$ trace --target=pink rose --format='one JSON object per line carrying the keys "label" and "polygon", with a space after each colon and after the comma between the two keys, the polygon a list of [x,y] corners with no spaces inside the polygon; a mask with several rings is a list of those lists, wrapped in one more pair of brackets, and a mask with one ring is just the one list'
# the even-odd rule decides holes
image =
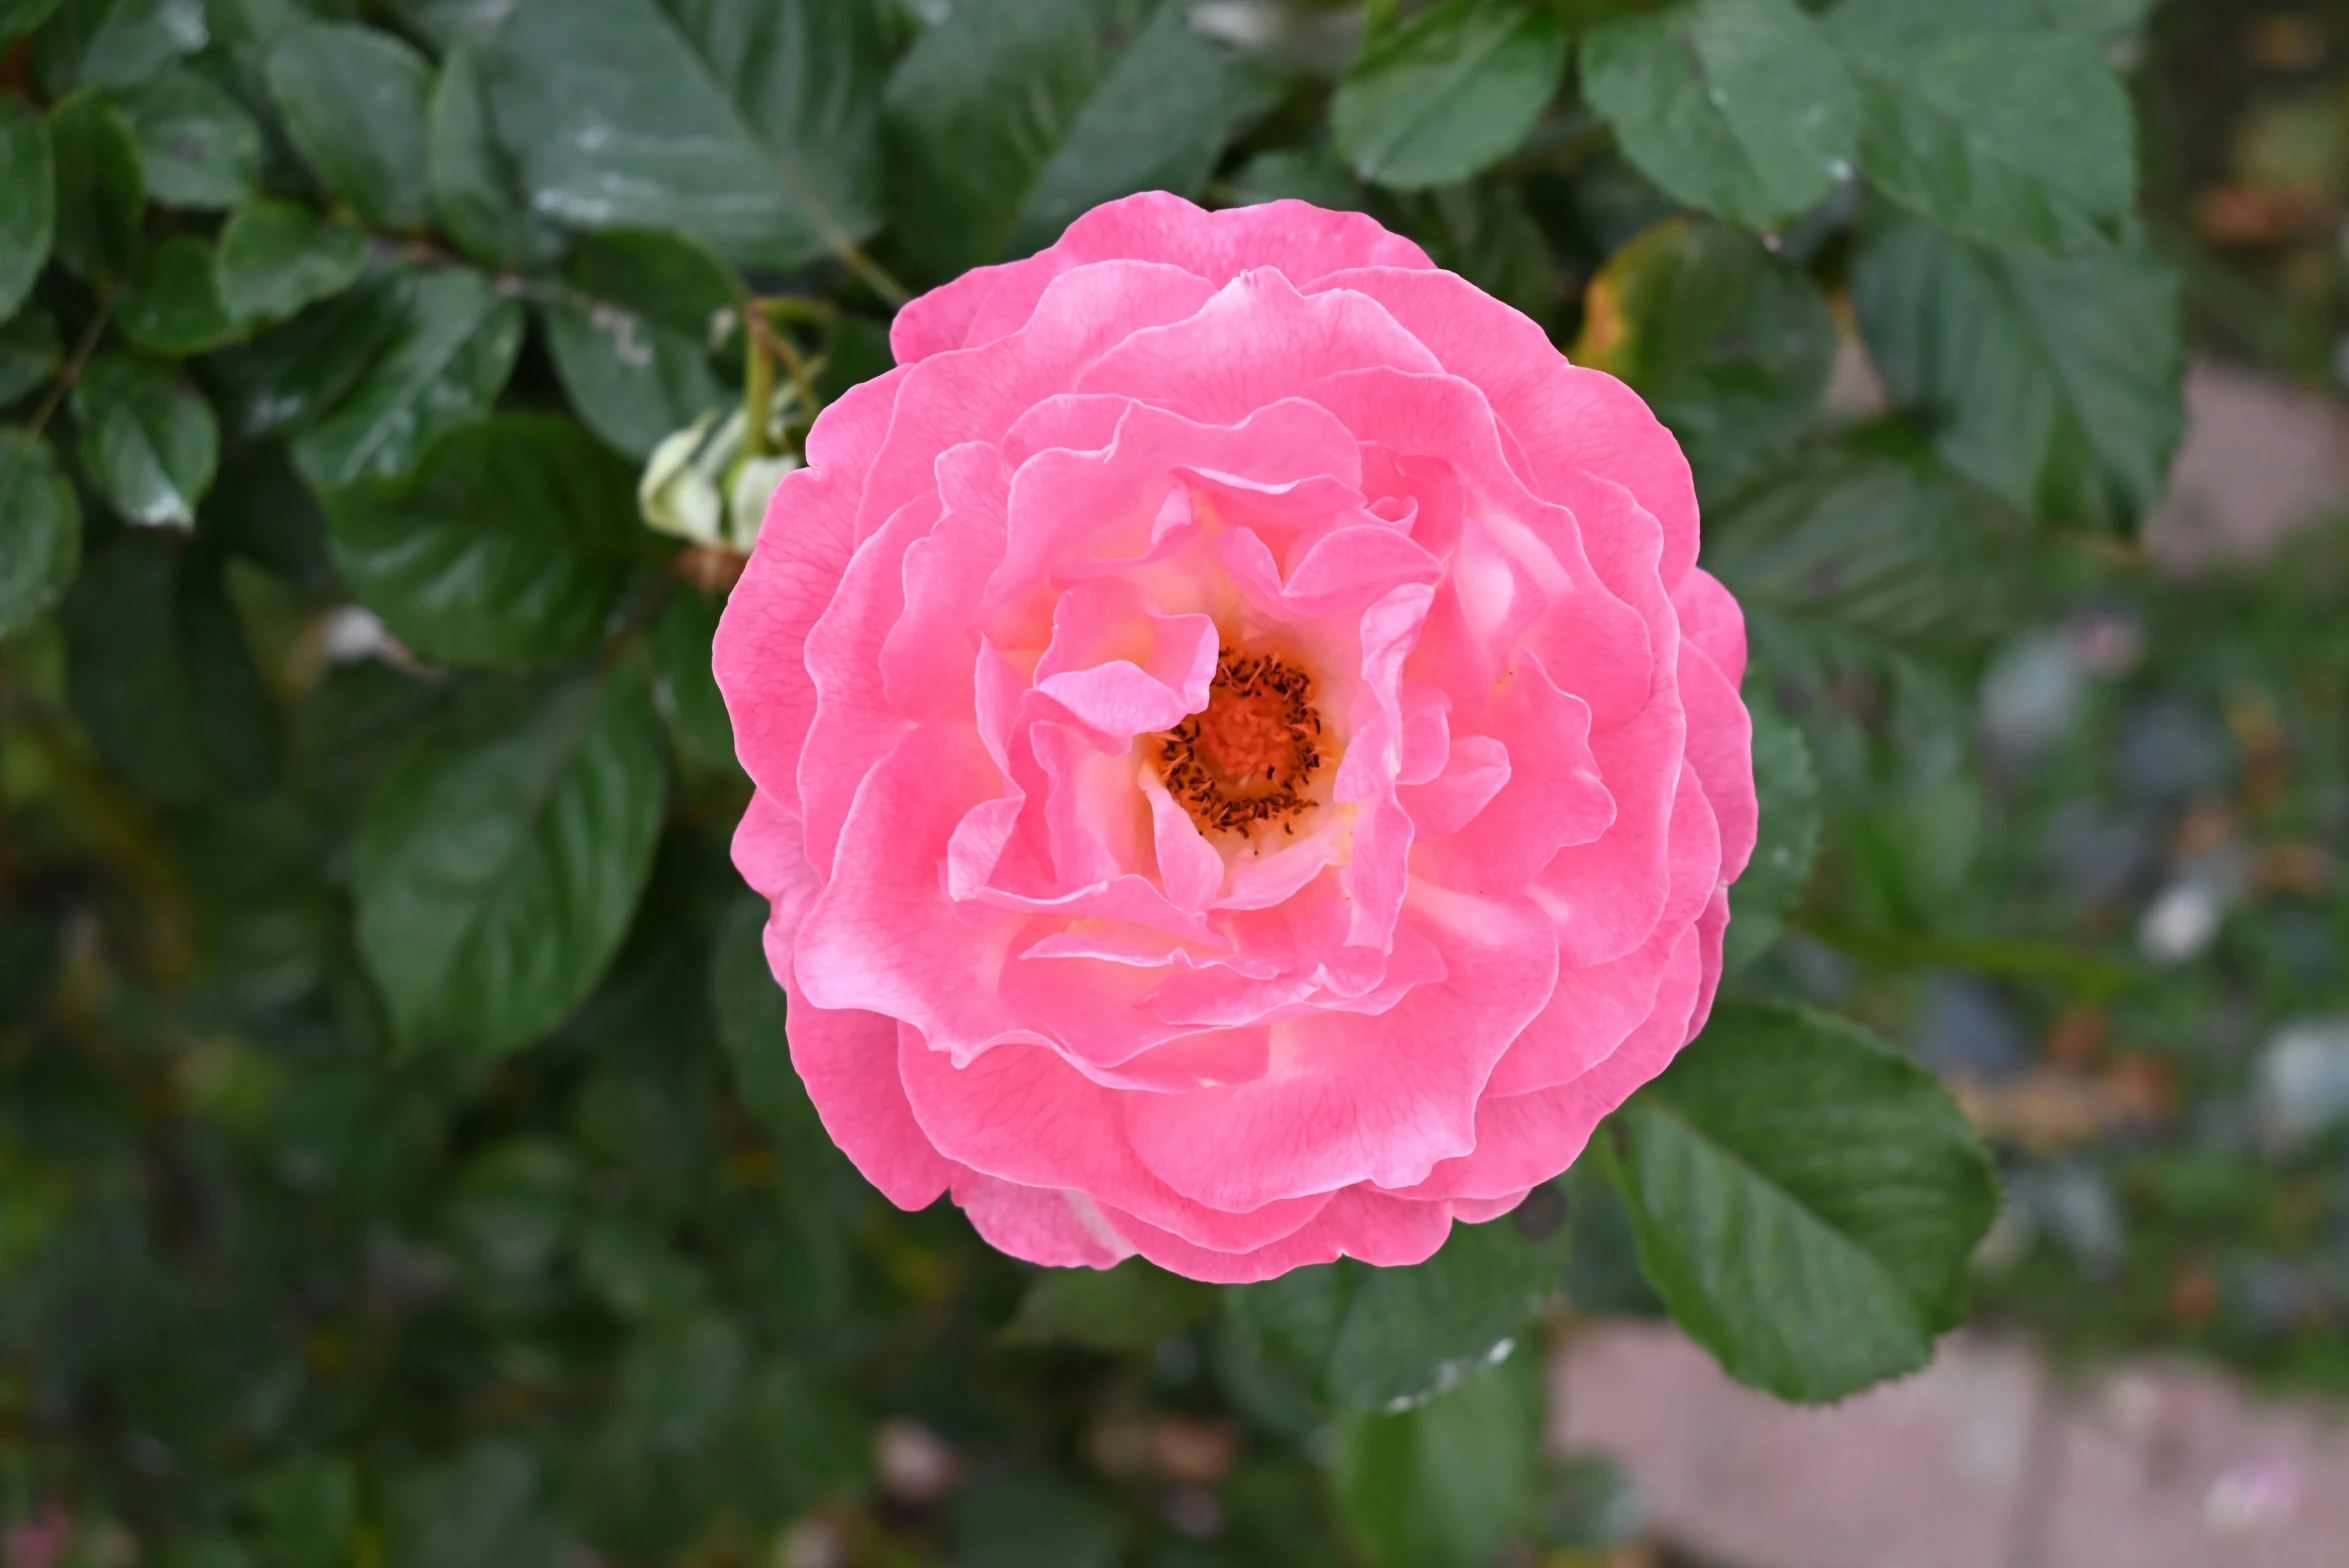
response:
{"label": "pink rose", "polygon": [[974,271],[906,306],[892,328],[898,367],[827,408],[779,491],[717,637],[716,669],[756,793],[734,842],[737,865],[774,906],[765,947],[790,1000],[790,1052],[831,1136],[892,1202],[913,1209],[948,1191],[991,1244],[1035,1263],[1105,1267],[1133,1253],[1205,1281],[1253,1281],[1344,1254],[1382,1265],[1424,1260],[1459,1220],[1496,1217],[1572,1162],[1598,1122],[1701,1027],[1719,977],[1727,895],[1756,837],[1740,608],[1702,569],[1690,473],[1674,440],[1621,382],[1568,364],[1537,327],[1365,217],[1288,202],[1214,213],[1157,193],[1098,207],[1038,256]]}

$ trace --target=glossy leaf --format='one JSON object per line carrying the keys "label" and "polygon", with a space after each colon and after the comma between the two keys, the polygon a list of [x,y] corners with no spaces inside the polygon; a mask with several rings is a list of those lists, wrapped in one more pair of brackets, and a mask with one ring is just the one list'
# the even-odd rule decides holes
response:
{"label": "glossy leaf", "polygon": [[72,581],[80,563],[81,521],[78,498],[45,442],[19,428],[0,428],[0,638],[23,630],[57,601]]}
{"label": "glossy leaf", "polygon": [[604,677],[484,685],[413,741],[378,781],[359,831],[354,860],[358,944],[402,1038],[418,1046],[495,1053],[517,1048],[553,1027],[585,997],[619,945],[649,867],[661,817],[665,784],[657,727],[640,683],[622,670]]}
{"label": "glossy leaf", "polygon": [[299,428],[339,401],[401,329],[407,315],[409,279],[395,273],[314,306],[243,344],[212,356],[204,366],[229,430],[240,437],[257,437]]}
{"label": "glossy leaf", "polygon": [[638,523],[633,503],[633,471],[597,446],[577,425],[553,416],[513,414],[459,429],[439,440],[407,479],[328,493],[333,559],[345,583],[417,654],[436,663],[506,665],[544,664],[594,648],[633,570],[654,552],[654,538]]}
{"label": "glossy leaf", "polygon": [[355,24],[309,26],[289,35],[270,52],[268,80],[293,142],[327,185],[374,227],[397,232],[422,229],[429,221],[427,106],[431,91],[431,66],[413,47],[390,34]]}
{"label": "glossy leaf", "polygon": [[501,297],[486,279],[467,271],[447,270],[412,276],[405,285],[401,325],[347,398],[295,440],[294,455],[303,476],[322,491],[397,477],[410,469],[439,435],[484,418],[512,371],[522,341],[523,317],[520,303]]}
{"label": "glossy leaf", "polygon": [[356,228],[322,219],[305,205],[272,200],[259,202],[236,213],[224,227],[219,243],[218,276],[223,305],[238,320],[282,319],[319,300],[329,298],[356,283],[364,269],[367,255],[366,239]]}
{"label": "glossy leaf", "polygon": [[868,0],[679,0],[665,11],[650,0],[618,0],[585,8],[567,0],[519,0],[485,61],[492,106],[534,211],[582,230],[631,225],[684,230],[740,264],[789,268],[869,234],[878,226],[877,96],[883,61],[881,32]]}
{"label": "glossy leaf", "polygon": [[1753,726],[1752,755],[1755,785],[1760,806],[1760,832],[1746,870],[1730,890],[1731,921],[1724,938],[1724,965],[1729,972],[1741,968],[1775,942],[1785,917],[1798,900],[1810,872],[1820,836],[1819,781],[1807,741],[1800,730],[1766,696],[1749,690],[1745,698]]}
{"label": "glossy leaf", "polygon": [[1362,179],[1407,190],[1465,180],[1514,150],[1557,91],[1567,49],[1566,29],[1555,11],[1515,0],[1444,0],[1373,40],[1348,70],[1332,102],[1332,124],[1338,149]]}
{"label": "glossy leaf", "polygon": [[566,392],[588,426],[617,450],[641,460],[663,439],[730,398],[711,363],[712,344],[738,334],[748,290],[716,256],[681,236],[648,230],[616,230],[584,239],[565,269],[570,298],[545,309],[549,345]]}
{"label": "glossy leaf", "polygon": [[1541,1467],[1542,1397],[1541,1358],[1528,1347],[1420,1406],[1399,1413],[1359,1413],[1339,1422],[1332,1478],[1333,1500],[1347,1532],[1372,1568],[1482,1568],[1496,1561],[1509,1536],[1528,1516]]}
{"label": "glossy leaf", "polygon": [[169,206],[227,208],[253,197],[259,183],[262,135],[251,114],[231,94],[194,69],[175,67],[121,94],[119,101],[137,139],[147,191],[155,201]]}
{"label": "glossy leaf", "polygon": [[1980,507],[1930,461],[1892,439],[1857,439],[1810,452],[1757,479],[1708,517],[1705,562],[1752,613],[1789,618],[1822,630],[1914,646],[1969,646],[2000,624],[2015,552],[1999,548]]}
{"label": "glossy leaf", "polygon": [[2159,501],[2182,426],[2180,388],[2184,357],[2178,284],[2167,267],[2143,249],[2101,249],[2066,258],[1972,246],[1920,221],[1883,224],[1862,249],[1854,274],[1854,296],[1864,337],[1889,389],[1931,434],[1936,449],[1952,467],[2040,519],[2099,528],[2129,528]]}
{"label": "glossy leaf", "polygon": [[1850,1021],[1802,1008],[1724,1002],[1700,1039],[1610,1121],[1642,1265],[1680,1325],[1739,1379],[1788,1399],[1821,1403],[1924,1366],[1935,1338],[1964,1315],[1967,1262],[1999,1203],[1991,1162],[1955,1105],[1929,1073]]}
{"label": "glossy leaf", "polygon": [[49,256],[55,228],[56,178],[49,126],[14,102],[0,101],[0,209],[10,216],[0,228],[0,320],[12,316],[26,298]]}
{"label": "glossy leaf", "polygon": [[62,341],[54,318],[40,309],[25,309],[0,325],[0,407],[14,403],[47,384],[58,368],[64,355]]}
{"label": "glossy leaf", "polygon": [[487,1441],[410,1479],[394,1496],[390,1513],[388,1568],[556,1568],[565,1555],[565,1538],[553,1512],[539,1464],[521,1448]]}
{"label": "glossy leaf", "polygon": [[674,591],[654,622],[652,638],[657,674],[655,691],[658,704],[684,756],[699,770],[738,774],[731,723],[712,671],[712,649],[721,603],[687,587]]}
{"label": "glossy leaf", "polygon": [[117,319],[125,335],[140,347],[162,356],[183,357],[215,348],[234,334],[236,326],[222,302],[213,244],[189,235],[174,235],[146,253],[119,305]]}
{"label": "glossy leaf", "polygon": [[275,702],[255,668],[244,630],[222,586],[218,554],[170,534],[129,531],[87,559],[60,612],[66,636],[68,692],[74,712],[106,760],[137,789],[164,802],[180,806],[220,794],[261,792],[271,788],[283,757],[282,723]]}
{"label": "glossy leaf", "polygon": [[525,204],[509,157],[495,137],[480,49],[471,42],[460,42],[444,58],[431,98],[428,133],[429,184],[434,215],[460,249],[485,266],[498,268],[545,265],[561,253],[562,236]]}
{"label": "glossy leaf", "polygon": [[1007,1334],[1019,1342],[1067,1344],[1102,1351],[1144,1350],[1209,1315],[1218,1303],[1215,1288],[1166,1272],[1140,1258],[1130,1258],[1108,1270],[1054,1269],[1040,1272],[1031,1283]]}
{"label": "glossy leaf", "polygon": [[1888,196],[1971,238],[1999,244],[2064,249],[2110,239],[2123,224],[2135,194],[2134,131],[2126,92],[2091,35],[2056,27],[2031,0],[1980,0],[1956,7],[1923,0],[1842,0],[1826,21],[1858,87],[1862,109],[1858,156],[1872,184]]}
{"label": "glossy leaf", "polygon": [[145,81],[179,58],[200,51],[208,37],[204,0],[61,0],[42,25],[35,39],[34,64],[43,85],[54,96],[81,84],[121,87]]}
{"label": "glossy leaf", "polygon": [[1825,301],[1807,276],[1774,256],[1758,241],[1722,224],[1677,218],[1645,231],[1615,253],[1588,286],[1583,334],[1571,358],[1621,377],[1637,389],[1684,445],[1702,493],[1716,494],[1782,453],[1814,418],[1833,364],[1838,334]]}
{"label": "glossy leaf", "polygon": [[56,9],[60,0],[0,0],[0,43],[8,43],[34,30]]}
{"label": "glossy leaf", "polygon": [[1581,48],[1583,94],[1614,130],[1625,157],[1669,194],[1752,229],[1772,230],[1819,201],[1851,171],[1857,113],[1854,89],[1837,53],[1819,26],[1791,0],[1692,0],[1688,4],[1616,17],[1592,28]]}
{"label": "glossy leaf", "polygon": [[1112,1504],[1047,1471],[1019,1470],[990,1475],[965,1490],[953,1505],[950,1522],[957,1568],[1114,1568],[1120,1559],[1121,1520]]}
{"label": "glossy leaf", "polygon": [[55,172],[54,247],[57,260],[78,277],[94,282],[124,279],[138,260],[146,198],[138,146],[125,116],[92,88],[70,96],[51,113],[50,130]]}
{"label": "glossy leaf", "polygon": [[1506,1357],[1563,1272],[1566,1241],[1558,1195],[1543,1189],[1515,1215],[1481,1224],[1455,1224],[1447,1243],[1427,1262],[1409,1269],[1379,1269],[1348,1260],[1295,1270],[1273,1281],[1226,1289],[1226,1301],[1235,1320],[1259,1351],[1303,1378],[1318,1398],[1338,1410],[1406,1408],[1460,1382],[1480,1367]]}
{"label": "glossy leaf", "polygon": [[218,461],[219,431],[208,403],[167,368],[126,356],[106,355],[93,360],[76,383],[69,404],[80,433],[81,464],[96,488],[124,519],[141,525],[193,528],[196,505],[211,484]]}
{"label": "glossy leaf", "polygon": [[1193,194],[1210,172],[1227,132],[1226,68],[1211,46],[1190,27],[1182,5],[1149,6],[1145,0],[970,0],[917,40],[891,75],[888,88],[892,232],[928,275],[943,277],[976,262],[1029,253],[1052,242],[1071,220],[1101,201],[1152,187]]}

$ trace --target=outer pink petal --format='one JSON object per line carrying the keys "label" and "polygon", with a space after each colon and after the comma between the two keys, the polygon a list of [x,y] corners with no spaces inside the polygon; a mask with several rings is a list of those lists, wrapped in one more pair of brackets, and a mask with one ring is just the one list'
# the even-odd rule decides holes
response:
{"label": "outer pink petal", "polygon": [[1719,822],[1721,841],[1720,882],[1733,882],[1745,868],[1758,834],[1758,804],[1752,770],[1750,716],[1734,687],[1714,662],[1692,642],[1683,642],[1679,671],[1680,692],[1688,714],[1688,759]]}
{"label": "outer pink petal", "polygon": [[1339,1191],[1315,1220],[1288,1237],[1247,1252],[1204,1248],[1109,1207],[1103,1210],[1108,1221],[1147,1258],[1170,1271],[1211,1283],[1238,1284],[1271,1279],[1298,1267],[1331,1262],[1344,1255],[1387,1267],[1420,1263],[1441,1247],[1451,1228],[1450,1205],[1400,1199],[1362,1186]]}
{"label": "outer pink petal", "polygon": [[1293,397],[1311,397],[1318,381],[1341,372],[1378,366],[1430,373],[1440,368],[1433,356],[1369,297],[1342,291],[1303,296],[1279,272],[1260,270],[1237,277],[1194,313],[1166,325],[1142,327],[1100,357],[1077,382],[1078,390],[1141,397],[1210,424],[1234,424],[1262,407]]}
{"label": "outer pink petal", "polygon": [[998,442],[1034,406],[1055,394],[1075,390],[1083,369],[1138,330],[1187,318],[1214,295],[1210,285],[1179,268],[1121,260],[1088,267],[1053,280],[1023,329],[980,347],[932,354],[905,369],[889,430],[868,474],[857,517],[856,534],[860,542],[902,505],[931,487],[936,455],[969,441]]}
{"label": "outer pink petal", "polygon": [[969,924],[944,891],[940,870],[953,830],[970,803],[985,798],[1000,781],[974,735],[934,726],[913,732],[863,779],[842,829],[839,869],[814,904],[798,934],[794,963],[798,984],[820,1006],[867,1009],[907,1021],[941,1047],[966,1053],[1007,1035],[1032,1037],[985,979],[1014,934],[1012,921]]}
{"label": "outer pink petal", "polygon": [[967,1171],[954,1182],[953,1197],[984,1240],[1002,1252],[1042,1266],[1110,1268],[1136,1250],[1102,1218],[1098,1209],[1083,1194],[1023,1186]]}
{"label": "outer pink petal", "polygon": [[1167,192],[1146,192],[1101,205],[1076,220],[1051,248],[1022,261],[978,269],[904,306],[892,327],[892,347],[901,363],[946,348],[982,345],[1023,326],[1050,280],[1074,268],[1111,259],[1136,259],[1178,265],[1219,286],[1253,267],[1277,268],[1302,286],[1340,269],[1368,266],[1423,269],[1433,266],[1421,249],[1361,214],[1329,211],[1291,200],[1211,213]]}
{"label": "outer pink petal", "polygon": [[[873,1012],[820,1010],[794,995],[786,1022],[791,1057],[828,1134],[874,1186],[901,1209],[923,1208],[946,1190],[959,1168],[937,1151],[915,1121],[897,1071],[898,1022]],[[770,942],[770,961],[779,958]]]}
{"label": "outer pink petal", "polygon": [[1149,1172],[1134,1155],[1121,1130],[1122,1107],[1181,1096],[1111,1090],[1092,1082],[1047,1048],[1001,1045],[958,1068],[908,1028],[899,1039],[898,1067],[916,1118],[928,1137],[960,1164],[1024,1186],[1073,1189],[1201,1245],[1228,1250],[1253,1250],[1292,1233],[1322,1210],[1328,1194],[1309,1194],[1239,1212],[1215,1209],[1182,1197]]}
{"label": "outer pink petal", "polygon": [[816,710],[816,694],[802,657],[809,632],[834,595],[855,546],[854,522],[866,473],[878,452],[904,375],[896,370],[854,387],[820,414],[807,440],[807,466],[786,475],[773,494],[754,554],[723,611],[713,651],[713,671],[727,703],[739,757],[755,782],[795,809],[798,803],[797,765]]}
{"label": "outer pink petal", "polygon": [[1378,268],[1327,275],[1315,287],[1355,289],[1376,298],[1436,355],[1447,370],[1480,386],[1526,452],[1534,488],[1555,499],[1565,499],[1553,483],[1560,470],[1580,469],[1625,485],[1664,525],[1663,582],[1676,585],[1696,561],[1699,513],[1688,466],[1678,444],[1637,395],[1611,375],[1570,365],[1533,321],[1450,272]]}
{"label": "outer pink petal", "polygon": [[1421,1181],[1437,1161],[1473,1148],[1475,1103],[1495,1061],[1548,998],[1556,978],[1556,940],[1548,920],[1527,901],[1483,901],[1425,886],[1415,888],[1403,915],[1430,939],[1450,972],[1444,981],[1418,986],[1382,1015],[1328,1013],[1274,1026],[1273,1069],[1261,1081],[1176,1095],[1137,1096],[1127,1101],[1127,1126],[1140,1159],[1171,1186],[1202,1203],[1237,1210],[1368,1180],[1396,1189]]}
{"label": "outer pink petal", "polygon": [[[1595,1114],[1593,1098],[1570,1085],[1513,1096],[1488,1096],[1478,1107],[1476,1148],[1467,1155],[1440,1163],[1426,1180],[1400,1195],[1416,1198],[1492,1198],[1523,1191],[1560,1173],[1580,1155],[1602,1112]],[[1687,1039],[1703,979],[1703,950],[1697,929],[1691,925],[1677,943],[1651,1013],[1613,1052],[1643,1064]]]}
{"label": "outer pink petal", "polygon": [[1729,591],[1706,570],[1693,568],[1673,591],[1672,600],[1685,639],[1693,642],[1712,660],[1733,687],[1740,686],[1747,661],[1747,641],[1743,611]]}

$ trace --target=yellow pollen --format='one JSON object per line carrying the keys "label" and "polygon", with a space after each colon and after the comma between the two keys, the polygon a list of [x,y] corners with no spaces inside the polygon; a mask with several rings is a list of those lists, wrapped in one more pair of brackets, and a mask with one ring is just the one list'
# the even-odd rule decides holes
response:
{"label": "yellow pollen", "polygon": [[1167,789],[1185,808],[1202,831],[1248,834],[1261,822],[1294,833],[1293,820],[1313,803],[1303,792],[1321,766],[1322,720],[1313,703],[1313,682],[1308,674],[1272,655],[1244,655],[1228,646],[1222,648],[1207,708],[1158,738],[1161,776]]}

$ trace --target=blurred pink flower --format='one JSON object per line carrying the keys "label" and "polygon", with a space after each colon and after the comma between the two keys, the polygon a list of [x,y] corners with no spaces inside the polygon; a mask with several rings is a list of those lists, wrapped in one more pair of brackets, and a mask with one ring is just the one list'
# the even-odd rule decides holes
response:
{"label": "blurred pink flower", "polygon": [[52,1501],[37,1517],[11,1526],[0,1543],[0,1559],[4,1559],[6,1568],[57,1568],[74,1540],[73,1516],[59,1503]]}
{"label": "blurred pink flower", "polygon": [[1428,1257],[1452,1224],[1501,1215],[1576,1158],[1595,1124],[1697,1032],[1718,982],[1726,896],[1756,837],[1740,608],[1696,563],[1698,510],[1678,445],[1623,383],[1567,363],[1539,328],[1364,217],[1288,202],[1215,213],[1154,193],[1098,207],[1036,257],[974,271],[906,306],[892,329],[898,366],[827,408],[782,486],[720,629],[715,664],[756,795],[734,842],[737,865],[773,905],[766,951],[788,993],[791,1055],[831,1135],[887,1197],[914,1208],[948,1191],[994,1246],[1037,1263],[1105,1267],[1134,1253],[1201,1280],[1250,1281],[1342,1255],[1393,1265]]}

